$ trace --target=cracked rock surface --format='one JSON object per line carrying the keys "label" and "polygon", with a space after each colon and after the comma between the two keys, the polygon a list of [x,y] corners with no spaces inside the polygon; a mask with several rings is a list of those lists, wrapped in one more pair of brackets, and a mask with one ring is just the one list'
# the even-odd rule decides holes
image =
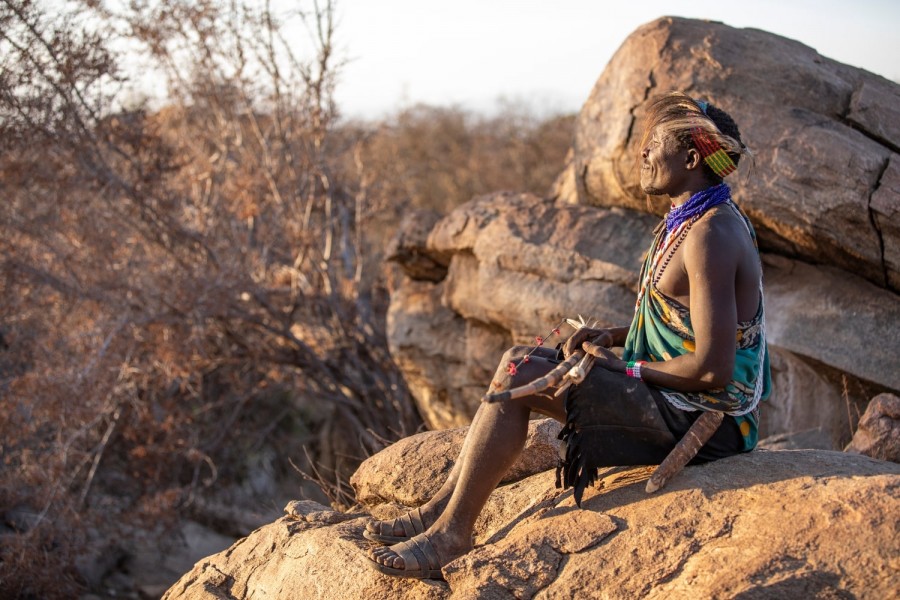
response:
{"label": "cracked rock surface", "polygon": [[[631,322],[639,266],[658,218],[628,209],[565,204],[527,194],[496,193],[474,199],[435,223],[428,236],[421,236],[416,255],[437,254],[449,265],[445,279],[438,282],[404,276],[392,294],[387,325],[391,354],[401,369],[426,423],[433,429],[465,425],[473,415],[505,349],[514,344],[530,344],[535,334],[548,331],[566,317],[582,315],[610,326]],[[855,274],[830,265],[814,265],[764,251],[763,259],[768,337],[775,389],[763,409],[763,435],[776,435],[821,428],[832,449],[842,449],[850,440],[848,402],[863,412],[869,399],[880,391],[900,389],[900,296]],[[564,338],[549,337],[551,347]],[[563,337],[572,331],[565,325]]]}
{"label": "cracked rock surface", "polygon": [[[642,117],[653,96],[678,89],[726,109],[740,126],[743,140],[755,155],[752,168],[742,163],[736,176],[728,177],[736,199],[755,221],[763,247],[794,258],[837,266],[863,276],[878,285],[900,291],[900,265],[897,261],[898,230],[885,222],[896,204],[896,189],[890,192],[894,199],[872,198],[877,191],[892,187],[882,181],[889,158],[900,150],[900,85],[877,75],[834,61],[795,41],[756,29],[737,29],[716,22],[664,17],[639,28],[623,43],[598,80],[579,117],[571,170],[576,184],[556,192],[567,201],[600,206],[623,206],[646,212],[645,196],[638,189],[637,162]],[[660,204],[653,207],[661,215],[667,208]]]}

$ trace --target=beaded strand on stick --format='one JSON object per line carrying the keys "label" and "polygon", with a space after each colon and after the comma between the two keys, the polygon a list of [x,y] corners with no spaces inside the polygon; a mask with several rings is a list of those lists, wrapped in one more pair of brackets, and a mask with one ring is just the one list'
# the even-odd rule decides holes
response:
{"label": "beaded strand on stick", "polygon": [[[586,354],[583,350],[577,349],[566,360],[543,376],[525,385],[503,391],[489,392],[482,397],[483,402],[495,402],[518,398],[537,393],[556,386],[562,381],[563,385],[558,388],[554,395],[558,396],[571,385],[581,383],[584,379],[592,366],[594,357]],[[511,376],[517,375],[519,366],[530,361],[530,356],[546,342],[544,337],[538,336],[534,339],[537,345],[516,363],[510,362],[507,368],[507,373]],[[552,335],[559,336],[561,324],[566,323],[577,330],[589,325],[580,314],[578,320],[566,319],[550,331]],[[493,381],[491,389],[501,388],[502,382]]]}

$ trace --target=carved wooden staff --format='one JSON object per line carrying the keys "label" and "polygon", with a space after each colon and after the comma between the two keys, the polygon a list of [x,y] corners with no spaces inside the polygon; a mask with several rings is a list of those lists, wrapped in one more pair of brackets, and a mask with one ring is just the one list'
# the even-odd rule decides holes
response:
{"label": "carved wooden staff", "polygon": [[685,434],[663,461],[654,471],[646,485],[645,492],[653,493],[665,486],[669,479],[679,473],[697,454],[702,447],[706,444],[722,423],[725,414],[717,411],[704,411],[702,415],[696,420]]}
{"label": "carved wooden staff", "polygon": [[[691,461],[714,434],[723,421],[724,413],[716,411],[705,411],[693,424],[664,460],[654,471],[646,485],[645,491],[650,494],[664,487],[669,480],[676,475]],[[580,383],[593,365],[593,357],[580,350],[576,350],[570,357],[545,375],[525,385],[500,392],[484,394],[482,402],[496,402],[519,398],[538,393],[554,386],[564,379],[569,378],[558,391],[557,395],[572,383]]]}
{"label": "carved wooden staff", "polygon": [[580,360],[585,356],[585,352],[577,349],[570,357],[543,376],[525,385],[499,392],[487,393],[482,397],[482,402],[499,402],[535,394],[555,386],[578,365]]}

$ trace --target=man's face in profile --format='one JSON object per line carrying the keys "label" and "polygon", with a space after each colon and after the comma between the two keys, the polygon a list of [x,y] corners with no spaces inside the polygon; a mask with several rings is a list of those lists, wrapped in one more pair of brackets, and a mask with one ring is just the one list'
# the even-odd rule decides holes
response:
{"label": "man's face in profile", "polygon": [[645,145],[641,150],[641,174],[640,181],[642,191],[649,195],[665,195],[670,193],[681,180],[684,173],[687,160],[687,150],[678,146],[675,139],[659,127],[653,127]]}

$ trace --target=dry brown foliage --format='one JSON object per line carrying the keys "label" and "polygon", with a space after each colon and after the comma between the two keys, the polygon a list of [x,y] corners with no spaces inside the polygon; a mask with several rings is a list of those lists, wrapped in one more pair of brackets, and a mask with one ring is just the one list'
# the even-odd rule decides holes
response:
{"label": "dry brown foliage", "polygon": [[[275,470],[286,475],[291,458],[337,489],[336,501],[353,502],[342,485],[360,460],[389,441],[416,431],[422,424],[400,375],[387,352],[383,322],[386,300],[377,260],[391,219],[409,203],[446,210],[478,193],[509,187],[544,192],[561,166],[571,130],[570,121],[539,122],[520,112],[485,121],[454,109],[412,108],[381,125],[339,124],[331,94],[339,64],[334,55],[334,6],[315,4],[299,17],[311,33],[313,56],[300,58],[282,36],[282,18],[247,4],[144,0],[111,10],[91,0],[57,9],[29,0],[0,0],[0,290],[0,589],[10,597],[69,598],[89,583],[74,565],[99,540],[116,540],[138,527],[162,524],[190,511],[199,498],[246,478],[256,455],[273,448],[280,457]],[[126,78],[113,47],[124,39],[158,68],[168,86],[169,105],[160,111],[121,108],[118,92]]]}
{"label": "dry brown foliage", "polygon": [[[360,189],[372,206],[374,215],[369,224],[384,238],[389,238],[395,225],[409,207],[434,209],[440,213],[446,213],[477,195],[502,190],[526,191],[545,196],[562,169],[574,130],[574,116],[557,116],[542,120],[525,107],[507,105],[494,117],[482,117],[457,107],[437,107],[418,105],[400,110],[396,115],[370,128],[358,127],[355,132],[356,144],[353,157]],[[350,124],[344,131],[351,131],[355,128]]]}

